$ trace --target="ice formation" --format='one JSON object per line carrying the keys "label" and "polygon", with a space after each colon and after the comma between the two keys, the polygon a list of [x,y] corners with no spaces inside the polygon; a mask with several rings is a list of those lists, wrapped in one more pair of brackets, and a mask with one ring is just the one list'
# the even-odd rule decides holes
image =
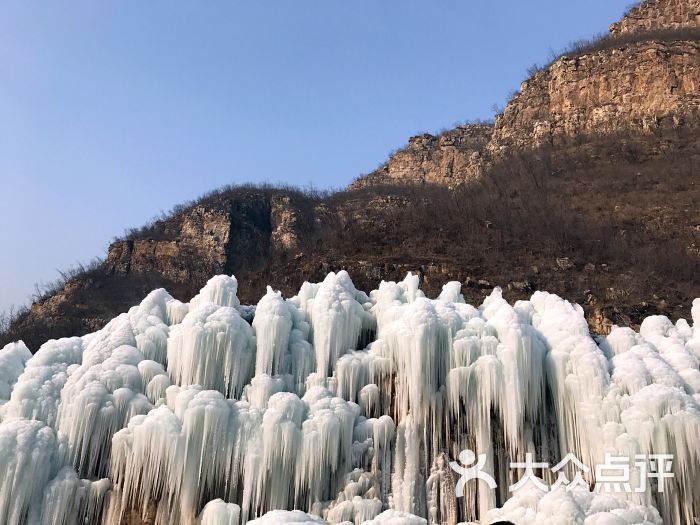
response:
{"label": "ice formation", "polygon": [[200,518],[200,525],[238,525],[240,518],[240,507],[233,503],[227,503],[220,499],[216,499],[207,503],[202,511]]}
{"label": "ice formation", "polygon": [[[435,300],[422,293],[418,276],[409,274],[402,282],[383,282],[368,295],[356,289],[347,272],[330,273],[322,283],[304,283],[296,297],[285,298],[270,287],[256,306],[240,305],[236,278],[217,275],[187,304],[158,289],[94,334],[46,342],[32,355],[21,341],[0,349],[0,522],[10,525],[96,523],[119,525],[125,516],[154,515],[157,524],[203,525],[288,524],[402,525],[485,523],[504,518],[518,523],[653,524],[690,523],[700,510],[700,299],[693,302],[692,323],[653,316],[644,320],[639,331],[617,327],[606,337],[591,337],[581,308],[543,291],[510,306],[497,288],[478,308],[465,303],[458,283],[448,282]],[[629,457],[629,490],[609,490],[599,466],[617,457]],[[457,497],[459,470],[477,459],[495,487],[479,479],[462,482],[463,497]],[[672,455],[672,476],[665,476],[660,458]],[[656,465],[631,460],[641,457],[657,457]],[[538,462],[528,470],[525,465],[535,456]]]}
{"label": "ice formation", "polygon": [[556,525],[566,523],[580,523],[584,525],[612,525],[616,524],[661,525],[663,522],[656,508],[639,505],[608,494],[592,492],[578,488],[570,491],[560,488],[548,493],[543,492],[531,487],[527,487],[517,492],[515,496],[508,500],[502,508],[488,511],[484,520],[485,523],[491,523],[497,520],[507,520],[520,525]]}
{"label": "ice formation", "polygon": [[12,389],[18,378],[24,370],[27,361],[32,357],[31,353],[23,342],[10,343],[0,350],[0,409],[9,400]]}

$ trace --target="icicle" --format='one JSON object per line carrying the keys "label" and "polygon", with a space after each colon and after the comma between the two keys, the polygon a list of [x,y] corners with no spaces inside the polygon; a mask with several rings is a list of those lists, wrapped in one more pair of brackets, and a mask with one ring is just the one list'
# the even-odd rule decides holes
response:
{"label": "icicle", "polygon": [[50,426],[55,425],[61,391],[69,377],[77,368],[82,359],[83,349],[83,339],[76,337],[49,341],[41,346],[38,352],[27,361],[24,371],[19,377],[12,391],[9,402],[3,406],[4,419],[20,418],[41,420]]}
{"label": "icicle", "polygon": [[430,408],[430,399],[438,391],[447,368],[448,357],[449,333],[445,326],[440,324],[440,320],[433,303],[426,299],[420,298],[403,306],[396,320],[387,326],[380,327],[379,336],[389,348],[398,378],[398,401],[402,416],[408,415],[409,410],[420,419],[425,419]]}
{"label": "icicle", "polygon": [[392,478],[392,497],[391,504],[392,508],[405,512],[413,512],[424,515],[426,508],[425,494],[423,489],[426,481],[421,473],[422,443],[422,428],[411,414],[402,419],[398,426],[395,452],[394,471]]}
{"label": "icicle", "polygon": [[700,393],[700,360],[685,344],[685,340],[681,337],[676,328],[665,316],[651,316],[644,319],[640,327],[640,335],[657,349],[660,355],[683,379],[689,394]]}
{"label": "icicle", "polygon": [[189,306],[190,311],[191,311],[205,304],[211,304],[221,306],[237,308],[241,305],[237,295],[238,282],[234,276],[219,275],[211,278],[195,297],[190,301]]}
{"label": "icicle", "polygon": [[165,397],[166,390],[171,384],[170,378],[160,364],[154,361],[144,360],[137,365],[142,378],[142,384],[145,385],[144,392],[151,403],[155,405],[158,401]]}
{"label": "icicle", "polygon": [[369,417],[377,413],[381,409],[380,400],[380,392],[379,387],[375,384],[368,384],[361,389],[359,395],[359,402],[364,414]]}
{"label": "icicle", "polygon": [[268,286],[267,293],[258,303],[252,325],[255,330],[257,345],[255,375],[263,374],[272,375],[289,372],[285,369],[281,369],[281,365],[288,350],[290,334],[292,329],[292,315],[287,304],[282,298],[281,293],[276,293]]}
{"label": "icicle", "polygon": [[382,511],[382,502],[377,499],[366,499],[358,495],[350,499],[345,500],[338,503],[330,509],[326,516],[328,522],[333,524],[345,522],[351,522],[354,524],[359,525],[375,518]]}
{"label": "icicle", "polygon": [[308,408],[308,417],[302,424],[302,449],[297,461],[297,473],[295,485],[297,494],[307,493],[305,500],[307,509],[313,503],[330,499],[336,491],[337,485],[341,478],[350,468],[354,424],[360,413],[359,406],[334,396],[327,390],[321,387],[315,387],[307,391],[303,399]]}
{"label": "icicle", "polygon": [[254,376],[249,385],[245,387],[244,395],[244,399],[250,402],[252,407],[262,410],[266,409],[268,405],[268,401],[272,395],[282,392],[287,392],[290,388],[291,376],[281,377],[271,377],[265,374]]}
{"label": "icicle", "polygon": [[324,376],[332,375],[333,367],[338,357],[356,348],[363,326],[369,326],[363,304],[357,300],[368,302],[367,296],[356,290],[347,272],[342,271],[337,274],[330,272],[321,285],[311,286],[306,283],[300,292],[301,308],[309,314],[312,328],[313,345],[316,356],[316,372]]}
{"label": "icicle", "polygon": [[[152,408],[151,402],[143,394],[147,388],[138,365],[145,359],[138,347],[156,359],[163,359],[168,328],[166,323],[167,313],[167,304],[173,300],[164,290],[156,290],[147,296],[139,306],[131,308],[127,314],[120,315],[95,334],[82,338],[82,364],[72,370],[62,386],[55,425],[57,430],[67,436],[70,458],[81,476],[103,475],[107,472],[112,434],[124,427],[132,416],[145,413]],[[158,393],[159,388],[152,387],[150,391],[153,397]]]}
{"label": "icicle", "polygon": [[31,353],[23,342],[21,341],[14,343],[10,343],[0,350],[0,421],[2,421],[2,407],[9,399],[11,394],[12,388],[22,373],[28,360],[32,357]]}
{"label": "icicle", "polygon": [[167,324],[170,325],[180,324],[189,311],[190,305],[187,303],[183,303],[178,300],[174,300],[167,303],[166,316],[167,314]]}
{"label": "icicle", "polygon": [[135,505],[145,513],[151,498],[170,505],[169,518],[173,523],[189,523],[198,515],[204,494],[225,495],[229,484],[232,491],[240,475],[241,448],[247,440],[245,429],[250,424],[249,419],[258,420],[258,414],[249,412],[247,403],[226,400],[218,391],[203,391],[198,388],[179,389],[171,386],[166,397],[169,403],[151,411],[148,415],[133,417],[127,428],[117,433],[113,440],[112,469],[114,481],[120,488],[119,498],[112,498],[109,522],[118,523],[125,509]]}
{"label": "icicle", "polygon": [[84,364],[70,376],[61,392],[61,399],[56,424],[56,429],[67,436],[70,447],[71,459],[81,476],[95,475],[102,476],[106,474],[112,435],[125,426],[132,416],[148,412],[153,406],[142,393],[144,389],[141,375],[137,366],[143,359],[143,355],[134,347],[123,345],[113,350],[110,356],[101,363],[90,366]]}
{"label": "icicle", "polygon": [[264,485],[262,490],[266,494],[265,508],[288,508],[294,497],[294,478],[295,464],[299,459],[299,454],[302,444],[302,422],[305,416],[306,408],[301,400],[295,395],[291,393],[278,393],[269,398],[268,407],[263,416],[262,430],[263,438],[263,463],[262,468],[269,473],[266,478],[258,481]]}
{"label": "icicle", "polygon": [[447,282],[444,286],[443,284],[442,291],[437,299],[446,303],[465,303],[464,298],[461,293],[461,283],[457,281]]}
{"label": "icicle", "polygon": [[428,495],[428,523],[436,525],[442,523],[457,523],[457,500],[455,492],[457,482],[449,465],[450,461],[446,454],[440,454],[432,463],[430,475],[426,483],[426,488]]}
{"label": "icicle", "polygon": [[370,382],[370,361],[372,361],[374,356],[365,351],[351,351],[337,360],[335,374],[337,379],[338,389],[337,394],[344,399],[351,401],[358,401],[360,393]]}
{"label": "icicle", "polygon": [[79,523],[99,523],[104,509],[108,500],[111,483],[107,478],[95,481],[79,479],[74,469],[65,466],[47,485],[43,498],[40,521],[41,525],[71,525]]}
{"label": "icicle", "polygon": [[397,313],[395,312],[394,307],[407,303],[413,302],[418,298],[424,298],[425,296],[419,288],[419,277],[409,272],[403,281],[399,283],[382,281],[377,290],[373,290],[370,295],[374,303],[371,309],[377,320],[377,326],[378,330],[382,330],[382,325],[391,321],[396,318]]}
{"label": "icicle", "polygon": [[[57,439],[55,432],[40,421],[15,419],[0,423],[0,523],[11,525],[33,524],[37,522],[41,509],[41,503],[47,482],[58,467]],[[29,517],[26,515],[31,510]]]}
{"label": "icicle", "polygon": [[525,419],[535,422],[544,393],[543,367],[546,350],[543,344],[529,323],[521,323],[521,316],[502,298],[500,289],[496,288],[483,304],[483,315],[487,320],[489,325],[495,328],[499,344],[496,351],[497,358],[502,364],[502,378],[504,382],[499,406],[506,438],[510,447],[511,456],[515,457],[524,444],[523,428]]}
{"label": "icicle", "polygon": [[586,465],[595,465],[597,459],[604,457],[599,442],[602,410],[602,401],[609,384],[608,364],[604,354],[590,337],[582,309],[567,302],[556,296],[542,292],[535,292],[531,299],[534,309],[533,324],[549,346],[549,351],[545,359],[547,378],[554,402],[554,419],[557,425],[560,446],[559,457],[563,458],[568,453],[572,453]]}
{"label": "icicle", "polygon": [[174,382],[182,386],[198,384],[206,388],[215,389],[230,397],[240,397],[244,387],[252,378],[255,355],[255,337],[249,324],[243,320],[237,311],[231,307],[223,307],[210,303],[204,303],[189,312],[181,324],[172,327],[168,341],[168,369]]}
{"label": "icicle", "polygon": [[168,325],[172,311],[171,304],[176,302],[163,288],[152,292],[144,299],[138,307],[132,308],[129,312],[129,318],[135,334],[136,346],[146,359],[153,360],[161,364],[165,365],[168,330]]}
{"label": "icicle", "polygon": [[[300,328],[293,329],[290,335],[290,357],[291,363],[290,372],[294,380],[295,388],[298,395],[303,395],[305,390],[305,383],[307,378],[313,371],[315,367],[315,356],[313,346],[307,341],[308,329],[308,325],[304,321],[299,323]],[[306,331],[302,330],[306,327]]]}

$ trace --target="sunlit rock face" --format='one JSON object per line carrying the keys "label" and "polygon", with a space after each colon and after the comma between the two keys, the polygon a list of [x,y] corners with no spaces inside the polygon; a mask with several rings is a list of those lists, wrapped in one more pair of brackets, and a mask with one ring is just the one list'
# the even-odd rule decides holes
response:
{"label": "sunlit rock face", "polygon": [[[339,272],[318,283],[305,283],[291,299],[270,288],[256,306],[240,305],[235,277],[217,275],[188,304],[177,301],[161,288],[94,334],[46,342],[33,357],[21,342],[0,349],[0,524],[135,523],[223,525],[307,523],[380,524],[451,524],[508,519],[518,523],[689,523],[700,513],[700,299],[693,304],[692,323],[653,316],[643,321],[639,332],[617,327],[606,337],[591,337],[581,308],[543,291],[526,300],[510,305],[497,289],[478,307],[465,304],[458,282],[446,283],[437,299],[425,298],[417,276],[408,274],[402,282],[383,282],[369,294],[357,290],[347,272]],[[629,458],[628,490],[606,490],[603,466],[613,457]],[[493,483],[459,477],[475,461]],[[659,455],[671,455],[667,477]]]}
{"label": "sunlit rock face", "polygon": [[610,33],[617,35],[638,32],[652,31],[662,29],[673,29],[697,27],[700,17],[700,1],[696,0],[646,0],[629,9],[623,18],[610,26]]}

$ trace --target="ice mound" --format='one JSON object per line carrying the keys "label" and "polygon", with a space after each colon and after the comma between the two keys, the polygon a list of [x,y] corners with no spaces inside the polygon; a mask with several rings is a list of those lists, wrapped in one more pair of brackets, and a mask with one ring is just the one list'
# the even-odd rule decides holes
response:
{"label": "ice mound", "polygon": [[568,491],[562,488],[547,493],[531,488],[521,490],[501,508],[488,511],[483,522],[490,523],[500,520],[505,520],[522,525],[554,525],[565,524],[600,525],[660,525],[664,522],[656,509],[640,505],[606,494],[597,494],[579,489]]}
{"label": "ice mound", "polygon": [[262,517],[247,523],[254,525],[312,525],[325,524],[325,522],[319,518],[297,510],[293,511],[286,511],[276,510],[268,513]]}
{"label": "ice mound", "polygon": [[32,357],[31,353],[23,342],[10,343],[0,350],[0,407],[9,400],[12,389],[18,378],[24,370],[27,361]]}
{"label": "ice mound", "polygon": [[200,517],[200,525],[239,525],[240,521],[240,507],[232,503],[227,503],[220,499],[216,499],[211,501],[205,505]]}
{"label": "ice mound", "polygon": [[378,515],[375,519],[364,522],[364,525],[426,525],[427,523],[426,519],[413,515],[409,513],[391,510],[388,510]]}

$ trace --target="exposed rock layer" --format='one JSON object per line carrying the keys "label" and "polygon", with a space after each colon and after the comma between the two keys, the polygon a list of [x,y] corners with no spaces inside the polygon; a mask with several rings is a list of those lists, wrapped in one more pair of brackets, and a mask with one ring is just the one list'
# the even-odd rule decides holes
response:
{"label": "exposed rock layer", "polygon": [[[611,35],[601,45],[564,55],[524,82],[492,126],[482,124],[461,126],[436,136],[425,134],[411,138],[408,145],[394,154],[381,168],[355,181],[350,187],[356,188],[395,182],[445,184],[452,187],[472,181],[487,171],[490,165],[512,154],[546,144],[558,145],[582,134],[642,133],[640,143],[649,157],[658,155],[660,148],[683,146],[660,143],[658,133],[662,129],[695,128],[700,121],[700,41],[677,39],[690,37],[649,33],[660,29],[697,28],[700,23],[700,0],[662,0],[657,2],[644,2],[611,27]],[[638,32],[638,40],[630,36]]]}
{"label": "exposed rock layer", "polygon": [[694,125],[699,121],[700,109],[700,42],[672,42],[668,43],[646,42],[572,58],[563,57],[546,70],[523,83],[520,91],[497,119],[489,150],[498,154],[508,148],[525,148],[544,143],[555,143],[563,137],[594,133],[603,134],[615,133],[623,129],[647,134],[652,151],[656,131]]}
{"label": "exposed rock layer", "polygon": [[408,145],[391,156],[385,165],[369,175],[358,179],[351,184],[351,188],[358,188],[373,184],[389,184],[397,182],[421,183],[425,182],[438,183],[452,186],[464,182],[466,178],[477,176],[482,165],[482,154],[488,143],[493,132],[493,126],[488,124],[461,125],[438,136],[423,134],[410,138]]}
{"label": "exposed rock layer", "polygon": [[621,34],[633,32],[685,27],[691,27],[700,25],[700,0],[652,0],[645,1],[629,10],[627,14],[618,22],[611,25],[610,30],[611,34]]}

